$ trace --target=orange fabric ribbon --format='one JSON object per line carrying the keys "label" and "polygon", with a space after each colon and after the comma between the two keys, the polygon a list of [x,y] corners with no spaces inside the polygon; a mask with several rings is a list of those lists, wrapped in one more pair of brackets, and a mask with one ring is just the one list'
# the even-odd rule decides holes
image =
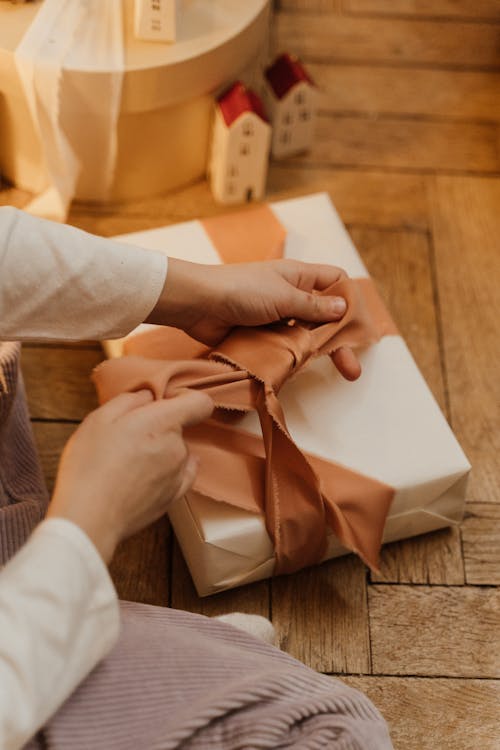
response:
{"label": "orange fabric ribbon", "polygon": [[[262,512],[276,551],[276,573],[288,573],[318,562],[325,556],[329,525],[344,546],[358,553],[369,566],[376,568],[384,525],[394,492],[389,486],[341,466],[303,453],[289,434],[278,394],[284,382],[315,357],[331,354],[341,346],[364,347],[397,330],[370,279],[343,279],[321,293],[327,295],[341,295],[347,300],[347,312],[341,321],[315,325],[298,322],[253,328],[236,327],[221,344],[211,350],[178,331],[166,328],[132,337],[126,343],[126,354],[137,355],[106,361],[97,367],[92,376],[101,403],[123,392],[149,388],[157,399],[170,397],[180,388],[202,389],[212,397],[217,407],[216,418],[185,432],[187,443],[202,460],[194,488],[209,497],[254,512]],[[256,409],[262,428],[263,441],[227,424],[227,415]]]}

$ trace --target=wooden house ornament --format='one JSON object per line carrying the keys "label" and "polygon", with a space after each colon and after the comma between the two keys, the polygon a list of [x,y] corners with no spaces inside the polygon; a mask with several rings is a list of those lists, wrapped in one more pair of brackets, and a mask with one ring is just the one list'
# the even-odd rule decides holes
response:
{"label": "wooden house ornament", "polygon": [[262,101],[256,93],[239,81],[217,99],[212,138],[212,148],[209,169],[209,176],[212,192],[216,200],[224,204],[240,203],[252,200],[261,200],[264,196],[271,139],[271,127],[266,117]]}
{"label": "wooden house ornament", "polygon": [[273,127],[272,143],[271,150],[273,157],[282,158],[308,150],[313,143],[318,93],[316,86],[298,58],[285,53],[281,55],[265,71],[263,96]]}

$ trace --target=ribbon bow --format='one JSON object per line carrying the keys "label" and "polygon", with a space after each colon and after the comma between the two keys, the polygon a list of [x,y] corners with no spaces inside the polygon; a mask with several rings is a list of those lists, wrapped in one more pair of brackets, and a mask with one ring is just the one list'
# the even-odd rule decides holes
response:
{"label": "ribbon bow", "polygon": [[[149,388],[157,399],[173,396],[179,388],[203,389],[212,397],[218,410],[216,417],[197,427],[187,428],[185,435],[188,443],[201,458],[199,473],[193,488],[208,496],[245,509],[264,513],[268,532],[273,540],[276,556],[276,573],[289,573],[320,561],[326,553],[328,525],[344,546],[357,553],[371,568],[376,568],[385,520],[395,491],[389,486],[341,466],[303,453],[288,432],[278,393],[284,382],[315,357],[331,354],[341,346],[364,347],[397,330],[370,279],[341,279],[321,294],[343,296],[347,302],[347,312],[341,321],[315,325],[298,322],[253,328],[236,327],[221,344],[211,350],[173,329],[162,329],[130,338],[128,352],[146,354],[162,352],[160,359],[130,356],[104,362],[92,374],[101,403],[123,392]],[[262,430],[263,441],[235,429],[220,418],[233,412],[245,412],[257,410]],[[178,360],[168,359],[173,339],[185,358]]]}

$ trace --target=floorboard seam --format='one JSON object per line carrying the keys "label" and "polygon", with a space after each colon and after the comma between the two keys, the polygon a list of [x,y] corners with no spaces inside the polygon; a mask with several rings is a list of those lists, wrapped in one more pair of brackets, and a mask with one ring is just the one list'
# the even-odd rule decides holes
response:
{"label": "floorboard seam", "polygon": [[[378,172],[379,174],[388,175],[392,174],[397,175],[424,176],[468,177],[491,179],[498,179],[500,176],[500,170],[493,171],[475,170],[455,170],[439,168],[398,167],[373,164],[337,163],[336,162],[308,161],[309,162],[291,160],[287,163],[280,163],[278,167],[289,169],[299,169],[305,171],[313,170],[338,171],[368,172],[371,173]],[[278,166],[276,162],[273,166]]]}
{"label": "floorboard seam", "polygon": [[430,217],[431,228],[428,233],[428,244],[429,264],[431,277],[434,306],[436,318],[436,329],[438,344],[441,371],[442,375],[446,414],[451,427],[452,425],[452,418],[447,366],[445,353],[444,336],[441,305],[439,289],[439,281],[437,269],[435,245],[432,227],[432,217]]}
{"label": "floorboard seam", "polygon": [[372,673],[373,665],[372,642],[372,631],[371,624],[370,607],[369,596],[370,576],[370,572],[367,568],[365,575],[365,595],[367,615],[368,639],[368,647],[369,665],[370,673]]}
{"label": "floorboard seam", "polygon": [[31,416],[31,422],[35,424],[73,424],[77,425],[81,423],[83,419],[59,418],[53,418],[35,417]]}
{"label": "floorboard seam", "polygon": [[405,60],[395,60],[375,58],[373,59],[360,57],[358,58],[348,58],[336,57],[330,58],[311,56],[302,53],[301,58],[304,62],[314,64],[323,64],[349,66],[358,67],[383,68],[397,68],[403,70],[413,70],[417,69],[426,70],[432,70],[448,72],[469,72],[500,73],[500,65],[483,64],[475,65],[468,63],[450,63],[420,60],[415,61]]}
{"label": "floorboard seam", "polygon": [[373,122],[383,122],[387,121],[406,122],[410,121],[419,123],[461,125],[478,125],[484,127],[490,127],[496,129],[500,124],[500,120],[496,119],[478,118],[465,118],[453,117],[442,115],[435,115],[423,113],[406,113],[379,111],[349,110],[338,110],[326,107],[320,107],[318,111],[319,115],[325,118],[327,117],[339,119],[352,119],[365,120]]}
{"label": "floorboard seam", "polygon": [[432,589],[443,588],[470,589],[476,588],[485,589],[500,589],[499,584],[473,584],[465,583],[461,584],[441,583],[421,583],[397,581],[378,581],[376,582],[370,582],[369,586],[372,587],[397,586],[404,586],[414,588],[434,588]]}
{"label": "floorboard seam", "polygon": [[358,677],[381,678],[413,679],[428,680],[457,680],[466,681],[479,680],[500,683],[500,677],[467,676],[447,675],[412,674],[369,673],[327,672],[322,672],[325,676],[334,677]]}

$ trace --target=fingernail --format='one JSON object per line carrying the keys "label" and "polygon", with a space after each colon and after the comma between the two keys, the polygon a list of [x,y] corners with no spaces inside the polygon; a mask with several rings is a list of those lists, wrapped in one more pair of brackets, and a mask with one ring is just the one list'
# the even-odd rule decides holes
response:
{"label": "fingernail", "polygon": [[345,299],[340,297],[338,297],[333,299],[331,303],[331,307],[332,313],[338,315],[342,315],[346,312],[347,306]]}

